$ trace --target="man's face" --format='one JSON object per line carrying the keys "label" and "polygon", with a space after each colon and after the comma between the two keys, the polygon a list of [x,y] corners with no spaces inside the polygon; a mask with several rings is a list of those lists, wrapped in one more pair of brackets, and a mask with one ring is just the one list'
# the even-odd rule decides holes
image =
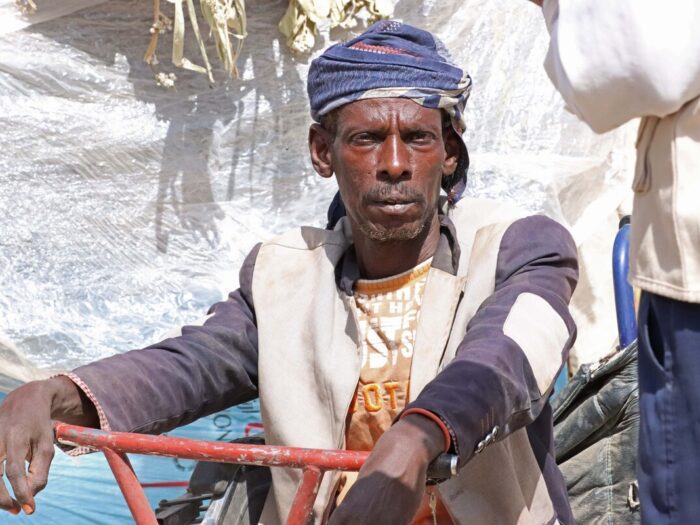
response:
{"label": "man's face", "polygon": [[456,166],[456,157],[446,152],[441,110],[422,107],[408,99],[392,98],[356,101],[341,107],[335,116],[335,133],[330,138],[330,166],[336,177],[349,219],[365,236],[374,241],[393,242],[416,238],[436,215],[442,177],[453,173]]}

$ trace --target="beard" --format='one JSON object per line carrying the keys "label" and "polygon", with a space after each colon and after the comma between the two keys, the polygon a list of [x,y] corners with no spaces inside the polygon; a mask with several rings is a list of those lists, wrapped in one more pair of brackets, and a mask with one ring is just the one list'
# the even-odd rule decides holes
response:
{"label": "beard", "polygon": [[430,221],[430,217],[426,221],[416,224],[410,224],[398,228],[386,229],[378,228],[367,221],[359,222],[358,225],[363,234],[372,241],[385,243],[400,242],[414,239],[420,235]]}

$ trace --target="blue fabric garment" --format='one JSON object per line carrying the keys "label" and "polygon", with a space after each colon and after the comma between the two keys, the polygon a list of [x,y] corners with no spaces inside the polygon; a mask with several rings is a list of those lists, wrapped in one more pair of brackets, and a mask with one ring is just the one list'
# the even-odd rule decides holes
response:
{"label": "blue fabric garment", "polygon": [[[358,100],[376,98],[408,98],[425,107],[445,110],[450,117],[454,128],[460,138],[465,129],[464,110],[472,85],[470,76],[452,62],[449,54],[442,42],[428,32],[400,22],[387,20],[376,23],[361,35],[347,42],[334,45],[313,61],[309,70],[307,87],[313,120],[320,121],[322,116],[341,106]],[[457,170],[453,176],[443,181],[443,189],[448,192],[451,201],[456,202],[465,188],[469,160],[466,146],[462,140],[462,152]]]}
{"label": "blue fabric garment", "polygon": [[700,506],[698,473],[700,469],[700,383],[700,305],[678,301],[643,291],[639,311],[639,388],[640,394],[639,469],[638,473],[642,520],[642,525],[669,525],[699,523]]}

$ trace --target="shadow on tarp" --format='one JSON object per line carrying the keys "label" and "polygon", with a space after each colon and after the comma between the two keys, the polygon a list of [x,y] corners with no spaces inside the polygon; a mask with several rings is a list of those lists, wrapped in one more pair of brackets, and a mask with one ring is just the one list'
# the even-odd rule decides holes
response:
{"label": "shadow on tarp", "polygon": [[[0,524],[20,524],[47,525],[51,524],[90,525],[102,524],[107,525],[129,524],[133,522],[120,491],[103,455],[99,453],[73,458],[57,451],[50,473],[48,486],[37,498],[37,512],[31,516],[20,515],[16,518],[4,513],[0,514]],[[202,418],[167,435],[203,440],[226,441],[245,435],[248,431],[257,432],[260,418],[258,401],[254,401]],[[155,483],[169,481],[187,481],[194,466],[193,461],[156,457],[131,455],[130,459],[141,483]],[[176,497],[184,492],[184,488],[147,488],[146,493],[153,509],[161,499]],[[0,402],[6,396],[0,393]]]}

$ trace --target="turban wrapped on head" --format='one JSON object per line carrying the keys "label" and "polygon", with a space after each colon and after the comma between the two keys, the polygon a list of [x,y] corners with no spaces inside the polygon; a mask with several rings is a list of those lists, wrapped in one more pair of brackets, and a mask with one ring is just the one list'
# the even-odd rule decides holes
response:
{"label": "turban wrapped on head", "polygon": [[307,88],[310,101],[312,119],[317,121],[336,108],[354,101],[373,98],[408,98],[425,107],[445,110],[450,117],[453,127],[461,140],[461,152],[459,164],[454,175],[444,180],[442,186],[454,202],[460,197],[465,187],[469,158],[462,136],[465,128],[464,110],[471,88],[471,78],[460,68],[452,63],[448,52],[442,42],[428,32],[397,21],[386,20],[375,23],[366,32],[347,42],[333,45],[312,62],[309,72]]}

